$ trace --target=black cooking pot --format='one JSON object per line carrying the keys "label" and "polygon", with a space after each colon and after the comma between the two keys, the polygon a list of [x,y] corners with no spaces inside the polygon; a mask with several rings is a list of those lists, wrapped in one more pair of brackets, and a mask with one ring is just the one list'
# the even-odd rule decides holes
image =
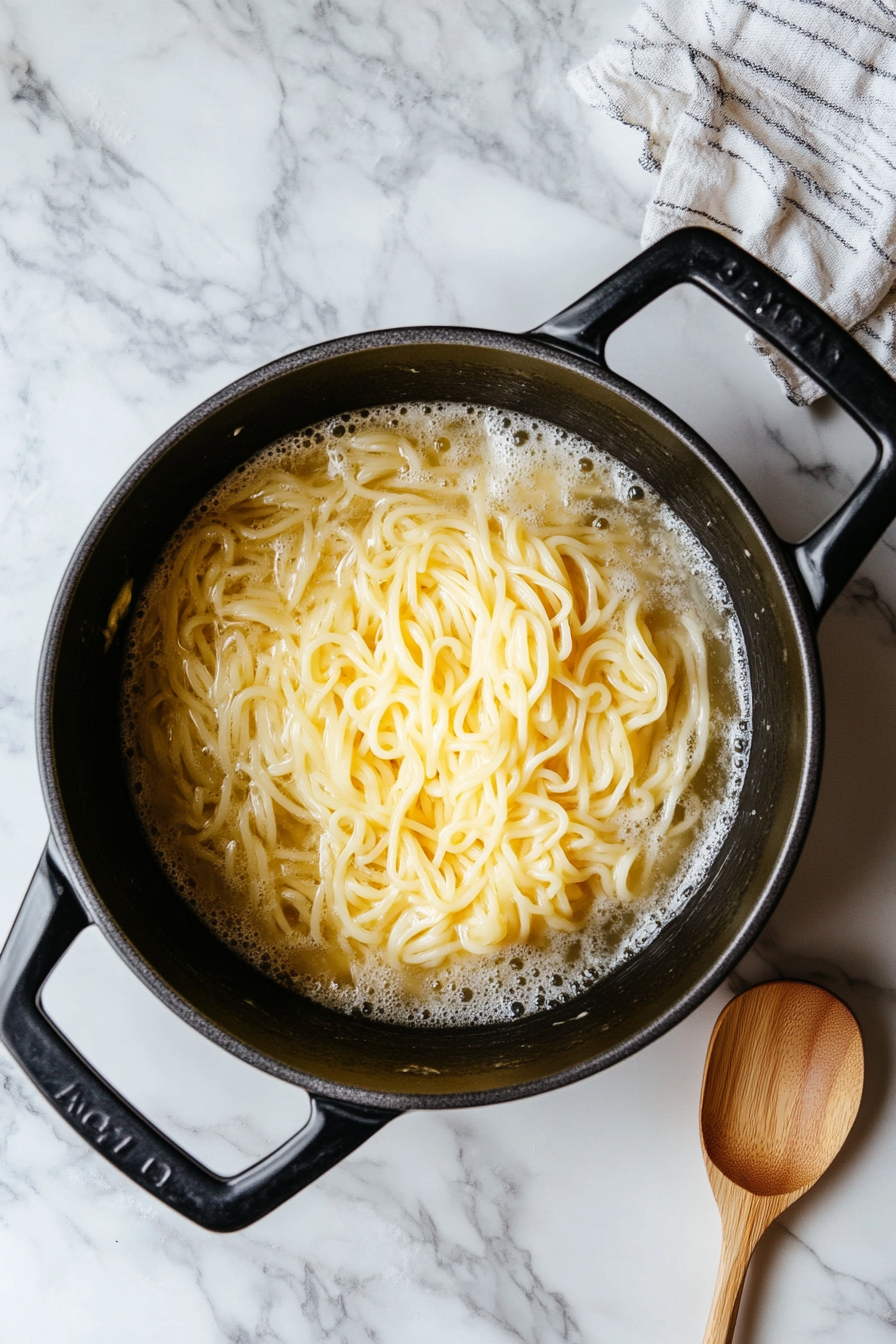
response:
{"label": "black cooking pot", "polygon": [[[813,808],[821,759],[822,703],[814,630],[821,615],[896,513],[896,384],[834,321],[763,265],[714,232],[687,228],[662,240],[552,321],[524,336],[464,329],[412,328],[366,334],[305,349],[254,372],[202,404],[154,444],[118,485],[89,528],[66,574],[52,614],[41,665],[38,704],[39,758],[53,834],[0,960],[0,1034],[55,1109],[116,1166],[166,1203],[209,1229],[236,1230],[271,1210],[404,1110],[490,1103],[523,1097],[580,1079],[627,1056],[677,1023],[715,987],[760,932],[794,867]],[[335,1014],[265,977],[217,939],[168,884],[132,808],[121,759],[118,707],[125,623],[116,629],[120,594],[129,580],[138,591],[170,536],[197,501],[238,464],[286,433],[336,414],[386,403],[438,400],[496,405],[550,421],[607,449],[649,482],[702,540],[727,586],[744,634],[753,696],[753,743],[735,823],[712,868],[679,913],[645,949],[571,1002],[520,1020],[463,1029],[398,1026]],[[780,541],[744,488],[704,442],[671,412],[608,370],[602,351],[609,334],[646,303],[684,280],[700,286],[804,368],[867,430],[877,445],[877,463],[843,506],[806,541],[795,547]],[[232,1180],[215,1176],[153,1129],[67,1044],[40,1009],[41,986],[68,945],[93,920],[157,996],[194,1027],[241,1058],[312,1093],[309,1126],[272,1156]]]}

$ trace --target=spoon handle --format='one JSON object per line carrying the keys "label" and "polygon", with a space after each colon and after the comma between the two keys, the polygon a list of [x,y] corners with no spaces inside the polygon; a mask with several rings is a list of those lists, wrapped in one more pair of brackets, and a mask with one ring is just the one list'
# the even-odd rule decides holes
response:
{"label": "spoon handle", "polygon": [[723,1246],[712,1302],[704,1338],[704,1344],[731,1344],[739,1308],[746,1271],[754,1247],[741,1244],[733,1248],[726,1239]]}
{"label": "spoon handle", "polygon": [[795,1194],[776,1197],[756,1196],[722,1179],[718,1182],[713,1181],[722,1218],[722,1248],[718,1273],[703,1344],[731,1344],[737,1318],[746,1273],[754,1248],[770,1224],[795,1198]]}

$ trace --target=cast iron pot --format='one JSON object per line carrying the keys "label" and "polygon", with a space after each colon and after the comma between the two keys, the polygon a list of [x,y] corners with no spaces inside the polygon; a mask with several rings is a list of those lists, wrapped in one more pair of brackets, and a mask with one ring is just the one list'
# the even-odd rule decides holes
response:
{"label": "cast iron pot", "polygon": [[[250,374],[204,403],[157,441],[124,478],[96,516],[68,569],[51,617],[41,665],[38,704],[39,757],[52,836],[0,960],[0,1035],[57,1111],[114,1165],[168,1205],[209,1229],[235,1230],[259,1218],[325,1171],[387,1122],[407,1109],[467,1106],[521,1098],[581,1079],[629,1055],[676,1024],[716,986],[760,932],[793,869],[810,820],[821,762],[822,702],[814,632],[820,617],[896,513],[896,385],[850,336],[791,286],[719,234],[687,228],[661,241],[554,319],[525,336],[452,328],[397,329],[347,338],[299,351]],[[194,504],[238,464],[289,431],[342,412],[407,400],[494,404],[554,422],[605,447],[654,486],[703,540],[726,584],[744,632],[753,696],[753,744],[734,826],[705,880],[647,948],[571,1002],[520,1020],[463,1029],[396,1026],[335,1014],[263,976],[218,940],[169,886],[137,821],[125,782],[117,724],[124,623],[115,633],[112,612],[127,580],[139,589],[171,534]],[[780,541],[746,490],[704,442],[670,411],[607,369],[605,340],[623,321],[670,287],[685,280],[697,284],[803,367],[867,430],[877,446],[877,462],[846,503],[802,545]],[[232,1180],[216,1177],[164,1137],[105,1082],[62,1038],[40,1008],[41,987],[69,943],[94,921],[137,974],[181,1017],[234,1055],[310,1091],[313,1115],[304,1130],[268,1158]]]}

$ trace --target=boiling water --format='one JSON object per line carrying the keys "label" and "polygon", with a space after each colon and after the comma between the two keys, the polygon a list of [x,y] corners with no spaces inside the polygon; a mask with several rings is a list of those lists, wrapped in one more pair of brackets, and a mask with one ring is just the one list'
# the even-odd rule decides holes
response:
{"label": "boiling water", "polygon": [[[176,887],[220,937],[266,973],[337,1011],[424,1025],[456,1025],[520,1017],[569,1000],[649,942],[701,882],[731,826],[750,749],[750,696],[742,638],[728,593],[709,556],[680,518],[631,470],[593,444],[545,422],[500,409],[446,404],[410,404],[376,408],[339,416],[278,441],[225,480],[191,515],[171,542],[133,616],[123,700],[124,746],[135,803],[163,866]],[[643,592],[645,610],[694,611],[702,626],[707,649],[711,708],[710,738],[706,758],[687,792],[700,798],[701,818],[689,837],[665,844],[647,892],[627,906],[599,896],[579,933],[554,933],[483,956],[460,954],[431,970],[392,967],[374,952],[347,955],[343,949],[318,946],[303,928],[287,934],[246,897],[244,875],[182,846],[166,805],[165,782],[149,764],[140,748],[141,670],[135,651],[151,601],[169,579],[171,559],[190,532],[210,525],[247,483],[277,467],[308,476],[338,467],[354,437],[373,428],[402,434],[417,449],[429,479],[439,479],[453,511],[477,489],[486,489],[490,509],[521,517],[530,527],[581,523],[626,533],[631,541],[612,572],[613,587],[622,595]]]}

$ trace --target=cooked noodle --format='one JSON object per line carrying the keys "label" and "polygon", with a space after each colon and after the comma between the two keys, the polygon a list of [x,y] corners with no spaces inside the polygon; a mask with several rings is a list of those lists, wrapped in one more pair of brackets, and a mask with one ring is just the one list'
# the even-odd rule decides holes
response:
{"label": "cooked noodle", "polygon": [[394,964],[436,967],[452,954],[478,954],[582,926],[596,897],[624,904],[646,890],[663,844],[693,831],[700,808],[688,786],[706,755],[710,710],[703,633],[693,613],[649,608],[643,590],[625,579],[631,539],[620,525],[596,527],[583,520],[536,525],[493,505],[483,481],[428,464],[408,439],[381,429],[357,434],[318,468],[290,470],[275,461],[185,530],[138,623],[132,651],[140,744],[169,824],[194,854],[212,862],[289,937],[379,954]]}

